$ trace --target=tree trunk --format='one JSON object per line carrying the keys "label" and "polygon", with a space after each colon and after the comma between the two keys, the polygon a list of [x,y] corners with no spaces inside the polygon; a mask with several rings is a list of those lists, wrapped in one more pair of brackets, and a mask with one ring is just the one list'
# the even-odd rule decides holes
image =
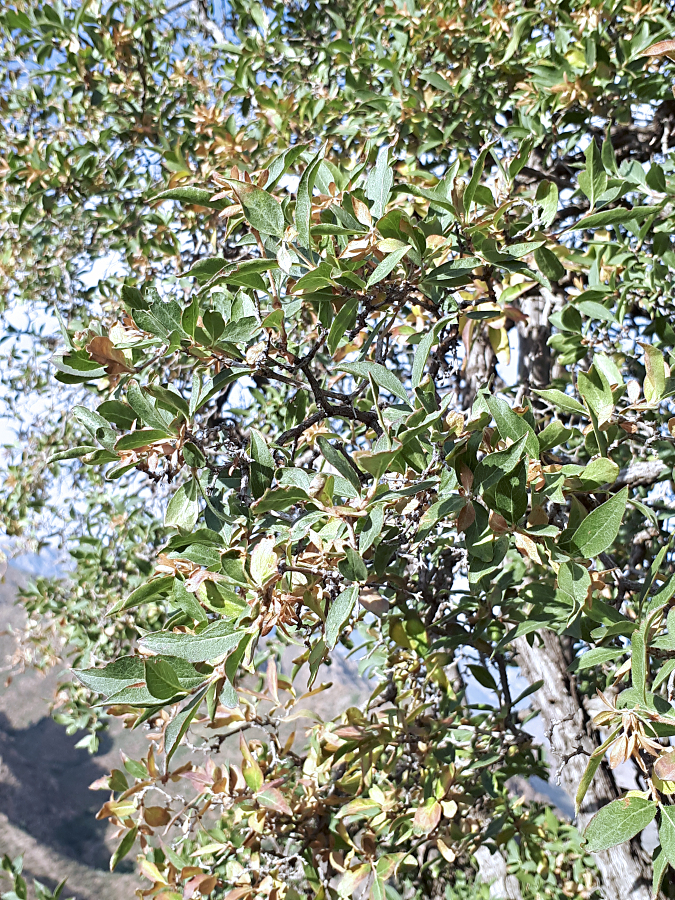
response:
{"label": "tree trunk", "polygon": [[[537,636],[532,648],[525,637],[518,638],[515,643],[517,658],[522,675],[531,683],[541,680],[544,684],[533,696],[534,706],[538,708],[555,757],[565,763],[559,771],[560,785],[573,799],[588,761],[588,756],[599,744],[598,735],[577,695],[574,683],[567,671],[568,664],[560,637],[549,631],[544,631]],[[609,900],[649,900],[651,862],[637,839],[594,856],[602,877],[603,894]],[[576,823],[580,830],[584,829],[593,814],[606,803],[620,796],[613,773],[604,760],[590,785]]]}
{"label": "tree trunk", "polygon": [[542,290],[542,294],[523,298],[520,309],[528,318],[527,322],[518,323],[519,342],[518,383],[527,389],[541,389],[549,386],[551,374],[551,354],[547,342],[551,332],[549,322],[549,316],[557,307],[557,300],[551,292]]}
{"label": "tree trunk", "polygon": [[519,883],[515,876],[507,874],[506,861],[498,850],[492,855],[485,845],[479,847],[475,854],[479,869],[480,878],[483,883],[490,885],[490,897],[496,900],[521,900],[522,896]]}
{"label": "tree trunk", "polygon": [[[542,631],[531,646],[524,636],[515,641],[516,656],[521,672],[530,683],[541,680],[544,684],[533,696],[533,705],[538,709],[555,758],[564,764],[559,769],[560,785],[574,799],[590,753],[599,745],[599,737],[576,691],[574,680],[568,673],[568,664],[561,638],[549,631]],[[518,324],[520,341],[519,364],[519,383],[529,388],[546,388],[551,381],[551,355],[547,342],[551,332],[548,318],[561,303],[552,292],[542,290],[540,294],[524,298],[521,309],[528,317],[528,322]],[[594,856],[602,878],[603,893],[608,900],[649,900],[651,863],[638,839]],[[604,760],[590,785],[576,823],[581,831],[599,808],[620,795],[613,773]]]}
{"label": "tree trunk", "polygon": [[483,326],[472,342],[463,367],[463,379],[464,383],[461,392],[461,405],[463,409],[470,409],[479,389],[487,384],[491,377],[495,376],[497,359],[489,339],[488,328]]}
{"label": "tree trunk", "polygon": [[[560,637],[545,629],[530,646],[526,637],[515,640],[516,660],[524,677],[530,682],[543,681],[543,685],[532,697],[533,706],[539,711],[555,757],[566,762],[560,769],[560,785],[574,799],[590,753],[599,745],[599,737],[576,691],[574,681],[568,674],[568,663]],[[518,323],[519,339],[518,382],[529,397],[532,388],[547,388],[551,377],[551,354],[547,343],[550,333],[549,316],[561,303],[552,292],[542,290],[540,294],[523,298],[521,308],[528,318],[527,323]],[[651,862],[638,839],[594,856],[602,879],[602,891],[607,900],[650,900]],[[488,339],[486,328],[474,338],[465,364],[462,400],[464,408],[470,406],[477,390],[495,373],[496,358]],[[588,791],[576,824],[582,832],[598,808],[621,795],[608,764],[603,760]],[[502,854],[495,854],[495,858],[485,857],[478,859],[483,880],[497,879],[493,885],[506,897],[518,897],[513,884],[505,882],[506,870]],[[536,405],[536,395],[530,399]],[[586,753],[576,753],[578,748]]]}

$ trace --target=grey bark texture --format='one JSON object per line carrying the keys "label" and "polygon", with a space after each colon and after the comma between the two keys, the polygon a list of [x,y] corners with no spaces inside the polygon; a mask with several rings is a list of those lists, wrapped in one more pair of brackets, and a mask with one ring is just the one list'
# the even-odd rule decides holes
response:
{"label": "grey bark texture", "polygon": [[498,850],[492,855],[486,846],[480,846],[475,854],[482,883],[490,884],[490,897],[496,900],[521,900],[521,893],[519,883],[515,876],[507,874],[506,861]]}
{"label": "grey bark texture", "polygon": [[[541,680],[543,685],[534,696],[533,703],[539,710],[546,732],[549,736],[554,759],[564,763],[560,770],[560,784],[570,797],[574,798],[590,754],[599,744],[598,734],[574,688],[574,683],[566,671],[568,663],[560,637],[549,631],[543,631],[537,637],[532,647],[524,636],[515,641],[518,662],[522,675],[531,683]],[[602,890],[607,900],[650,900],[651,861],[636,839],[594,856],[602,877]],[[603,761],[589,788],[576,823],[582,832],[593,814],[608,802],[621,795],[610,767]]]}
{"label": "grey bark texture", "polygon": [[[552,632],[545,630],[536,636],[532,646],[524,636],[515,641],[516,659],[523,675],[529,682],[543,681],[543,685],[532,697],[533,706],[538,709],[545,732],[550,735],[553,757],[564,763],[559,771],[560,784],[573,800],[590,754],[600,744],[599,736],[568,673],[568,663],[561,638]],[[545,388],[550,384],[552,359],[547,342],[551,332],[548,316],[559,306],[559,299],[547,290],[538,295],[523,298],[521,306],[529,321],[518,324],[519,344],[518,370],[519,402],[534,389]],[[637,839],[594,856],[602,879],[602,891],[606,900],[650,900],[651,861]],[[475,392],[495,371],[495,357],[484,329],[474,340],[465,367],[464,406],[469,405]],[[593,814],[600,808],[621,794],[611,769],[604,760],[587,793],[576,824],[582,832]],[[506,875],[506,864],[500,853],[490,857],[487,851],[478,859],[482,880],[494,882],[491,896],[518,900],[520,893],[516,879]],[[625,484],[647,477],[653,480],[661,473],[634,470],[621,473]],[[536,405],[537,399],[534,395],[529,398]]]}
{"label": "grey bark texture", "polygon": [[[560,785],[573,800],[590,754],[600,743],[599,735],[575,689],[574,679],[568,673],[569,661],[561,638],[552,632],[545,630],[537,635],[531,647],[525,636],[515,642],[516,658],[523,676],[530,682],[543,681],[543,685],[533,696],[533,705],[538,709],[555,758],[559,760]],[[527,390],[547,387],[551,377],[551,355],[547,342],[551,332],[548,318],[559,304],[556,297],[547,290],[524,300],[522,310],[528,317],[527,323],[519,323],[519,384]],[[650,900],[651,862],[637,839],[594,856],[602,878],[602,891],[607,900]],[[594,813],[621,793],[609,765],[603,760],[589,788],[576,823],[582,832]],[[632,480],[632,476],[648,474],[641,472],[623,473],[625,484]]]}

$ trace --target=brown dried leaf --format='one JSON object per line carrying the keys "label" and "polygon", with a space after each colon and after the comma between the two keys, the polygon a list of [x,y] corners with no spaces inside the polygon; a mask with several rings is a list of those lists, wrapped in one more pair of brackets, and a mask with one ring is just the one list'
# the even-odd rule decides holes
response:
{"label": "brown dried leaf", "polygon": [[675,751],[671,751],[661,755],[656,761],[654,765],[654,772],[662,781],[675,781]]}
{"label": "brown dried leaf", "polygon": [[363,225],[368,228],[372,228],[372,217],[369,209],[367,205],[357,197],[352,195],[352,204],[357,220]]}
{"label": "brown dried leaf", "polygon": [[665,55],[672,59],[675,58],[675,40],[671,39],[654,43],[640,54],[642,56],[661,56]]}
{"label": "brown dried leaf", "polygon": [[359,597],[359,604],[370,612],[379,617],[385,614],[389,608],[389,603],[387,599],[383,597],[375,590],[371,588],[362,588]]}
{"label": "brown dried leaf", "polygon": [[267,787],[260,791],[256,796],[258,804],[262,807],[288,816],[292,816],[292,809],[279,789],[274,787]]}
{"label": "brown dried leaf", "polygon": [[622,734],[614,743],[609,754],[609,763],[611,768],[615,768],[622,763],[625,762],[628,756],[628,741],[626,735]]}
{"label": "brown dried leaf", "polygon": [[171,820],[171,815],[170,811],[163,807],[157,806],[152,806],[144,808],[144,818],[146,823],[152,827],[157,827],[165,825]]}
{"label": "brown dried leaf", "polygon": [[505,518],[496,511],[492,510],[489,515],[489,527],[495,534],[500,535],[507,533],[510,528],[509,524]]}
{"label": "brown dried leaf", "polygon": [[204,873],[196,876],[186,883],[183,894],[184,900],[190,900],[198,891],[201,897],[207,897],[214,889],[218,880],[217,876]]}
{"label": "brown dried leaf", "polygon": [[549,524],[548,515],[545,510],[541,505],[536,504],[532,508],[531,512],[528,518],[527,523],[528,527],[531,528],[539,526],[545,526]]}
{"label": "brown dried leaf", "polygon": [[455,861],[456,856],[453,850],[439,837],[437,840],[437,847],[441,855],[447,862],[452,863]]}
{"label": "brown dried leaf", "polygon": [[417,808],[413,820],[413,828],[416,834],[427,834],[433,831],[437,826],[441,817],[441,805],[437,800],[430,798],[424,805]]}
{"label": "brown dried leaf", "polygon": [[109,337],[101,336],[96,336],[86,345],[86,349],[93,361],[97,362],[105,367],[107,373],[114,376],[124,373],[133,373],[134,369],[128,365],[126,358],[121,350],[116,349]]}
{"label": "brown dried leaf", "polygon": [[474,477],[473,473],[466,464],[462,464],[460,471],[460,479],[462,486],[467,493],[470,493],[473,483]]}
{"label": "brown dried leaf", "polygon": [[268,661],[266,679],[267,690],[270,696],[274,699],[277,704],[279,703],[278,688],[278,676],[276,663],[273,657],[270,657]]}
{"label": "brown dried leaf", "polygon": [[476,515],[474,505],[470,502],[463,507],[458,516],[457,521],[457,530],[459,534],[465,531],[472,525],[475,520]]}
{"label": "brown dried leaf", "polygon": [[516,548],[520,551],[522,555],[526,556],[535,563],[540,564],[541,562],[536,543],[528,536],[520,532],[516,532],[514,536]]}

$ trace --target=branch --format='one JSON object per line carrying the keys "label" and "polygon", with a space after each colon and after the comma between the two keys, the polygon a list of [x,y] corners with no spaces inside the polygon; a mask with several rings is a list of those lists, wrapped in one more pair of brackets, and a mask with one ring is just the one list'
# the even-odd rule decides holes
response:
{"label": "branch", "polygon": [[654,460],[652,461],[631,463],[628,467],[621,470],[612,486],[613,489],[619,489],[625,486],[635,487],[640,486],[648,486],[659,480],[663,473],[667,471],[669,467],[665,463],[660,460]]}

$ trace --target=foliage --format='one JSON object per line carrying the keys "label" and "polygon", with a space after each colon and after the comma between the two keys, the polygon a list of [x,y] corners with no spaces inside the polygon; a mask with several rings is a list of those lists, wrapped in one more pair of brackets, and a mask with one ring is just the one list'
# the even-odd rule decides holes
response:
{"label": "foliage", "polygon": [[[602,852],[659,821],[655,882],[675,860],[672,757],[662,741],[675,733],[670,480],[673,463],[673,162],[668,143],[675,119],[667,59],[644,51],[669,32],[666,8],[625,3],[396,4],[228,6],[221,30],[201,4],[187,15],[139,0],[107,6],[6,6],[3,17],[6,132],[1,136],[6,190],[3,273],[8,304],[45,302],[61,316],[54,374],[72,415],[64,429],[57,408],[44,413],[3,500],[11,535],[31,526],[31,487],[39,473],[41,510],[53,485],[70,479],[84,505],[69,586],[42,581],[24,600],[36,623],[29,638],[65,644],[81,686],[69,686],[59,715],[72,728],[89,727],[91,749],[102,721],[91,708],[92,694],[102,695],[108,713],[153,733],[149,752],[97,785],[110,793],[101,810],[121,831],[111,867],[135,848],[150,896],[307,897],[481,896],[471,871],[480,846],[503,850],[527,897],[594,896],[587,852]],[[594,721],[604,731],[577,791],[579,808],[606,752],[613,767],[631,757],[638,766],[638,789],[602,808],[588,826],[584,848],[575,829],[512,796],[510,778],[547,771],[526,727],[539,682],[516,697],[512,677],[519,638],[534,645],[545,628],[567,638],[575,690],[604,702]],[[327,716],[316,711],[325,677],[350,653],[371,689],[368,701]],[[113,251],[122,275],[86,287],[87,262]],[[31,327],[32,353],[54,352],[57,340]],[[13,386],[28,356],[11,333]],[[36,391],[50,389],[33,358]]]}
{"label": "foliage", "polygon": [[[22,874],[23,868],[23,861],[21,856],[11,861],[6,854],[0,862],[0,875],[7,875],[13,879],[13,890],[2,893],[3,900],[26,900],[28,893],[27,883]],[[33,887],[36,900],[59,900],[65,887],[65,881],[60,883],[53,892],[34,878]]]}

